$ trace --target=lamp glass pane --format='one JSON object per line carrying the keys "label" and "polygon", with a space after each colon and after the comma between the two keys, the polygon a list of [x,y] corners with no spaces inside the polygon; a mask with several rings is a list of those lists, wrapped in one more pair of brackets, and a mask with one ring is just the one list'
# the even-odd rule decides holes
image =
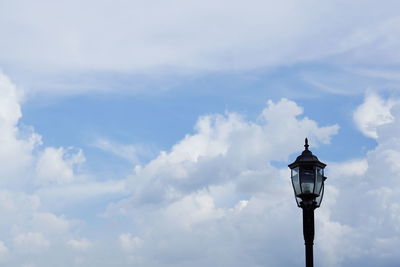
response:
{"label": "lamp glass pane", "polygon": [[319,167],[316,167],[316,171],[315,169],[316,175],[316,180],[314,192],[316,195],[320,195],[322,187],[324,174],[323,171],[323,169]]}
{"label": "lamp glass pane", "polygon": [[296,196],[300,194],[301,194],[300,182],[299,175],[299,167],[298,167],[291,169],[291,177],[294,191]]}
{"label": "lamp glass pane", "polygon": [[302,200],[302,199],[298,197],[294,197],[296,198],[296,200],[298,207],[301,207],[301,204],[300,204]]}
{"label": "lamp glass pane", "polygon": [[316,207],[320,207],[320,203],[321,204],[324,192],[324,184],[322,184],[321,192],[320,192],[319,196],[315,199],[316,205]]}
{"label": "lamp glass pane", "polygon": [[307,168],[301,168],[300,171],[300,179],[302,194],[313,194],[314,190],[315,178],[315,172],[313,168],[311,167]]}

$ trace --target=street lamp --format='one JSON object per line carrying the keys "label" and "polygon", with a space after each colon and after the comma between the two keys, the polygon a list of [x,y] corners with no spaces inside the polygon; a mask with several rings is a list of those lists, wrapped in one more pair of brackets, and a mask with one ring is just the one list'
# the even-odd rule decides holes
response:
{"label": "street lamp", "polygon": [[324,191],[324,182],[326,178],[324,175],[324,169],[326,165],[318,160],[318,159],[308,148],[308,140],[306,137],[305,142],[305,149],[300,156],[297,157],[296,161],[288,165],[291,170],[291,178],[295,196],[298,207],[302,208],[303,212],[303,232],[305,244],[306,267],[313,267],[313,251],[314,229],[314,210],[320,206]]}

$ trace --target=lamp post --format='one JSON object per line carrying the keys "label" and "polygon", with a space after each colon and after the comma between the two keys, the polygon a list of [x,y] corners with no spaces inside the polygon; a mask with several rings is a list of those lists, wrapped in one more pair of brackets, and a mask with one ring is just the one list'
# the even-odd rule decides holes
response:
{"label": "lamp post", "polygon": [[287,166],[291,169],[291,178],[295,196],[298,207],[302,208],[303,212],[303,232],[305,244],[306,267],[313,267],[313,252],[314,230],[314,210],[320,206],[324,191],[324,182],[326,178],[324,175],[324,169],[327,165],[319,161],[317,157],[308,149],[308,140],[306,137],[304,147],[306,148],[299,157],[292,163]]}

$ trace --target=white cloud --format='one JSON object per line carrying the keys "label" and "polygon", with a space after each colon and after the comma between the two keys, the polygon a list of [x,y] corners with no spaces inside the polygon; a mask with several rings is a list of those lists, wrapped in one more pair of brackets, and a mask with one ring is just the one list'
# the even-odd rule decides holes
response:
{"label": "white cloud", "polygon": [[174,69],[183,72],[215,70],[238,70],[322,60],[335,56],[334,61],[346,64],[350,62],[381,63],[390,62],[398,65],[399,59],[396,52],[399,42],[397,37],[399,21],[396,11],[399,7],[398,2],[390,0],[378,8],[374,1],[362,1],[363,13],[358,13],[361,1],[319,1],[311,0],[306,3],[288,0],[278,2],[257,0],[244,2],[236,1],[213,1],[191,2],[175,0],[164,3],[160,2],[126,1],[111,2],[107,1],[58,1],[56,5],[48,0],[34,1],[19,0],[5,2],[0,12],[0,30],[3,34],[0,46],[0,59],[4,64],[32,69],[42,68],[48,70],[101,70],[145,72],[151,69]]}
{"label": "white cloud", "polygon": [[50,208],[57,208],[77,205],[82,202],[95,199],[100,200],[111,196],[118,197],[126,196],[130,191],[125,187],[125,180],[120,181],[116,181],[83,181],[67,185],[45,186],[37,189],[36,193],[40,198]]}
{"label": "white cloud", "polygon": [[21,93],[17,91],[15,86],[8,78],[8,77],[1,73],[0,76],[0,85],[2,89],[1,91],[0,106],[0,121],[2,127],[13,127],[17,122],[20,118],[22,116],[19,104],[18,103],[21,98]]}
{"label": "white cloud", "polygon": [[[169,153],[161,152],[159,156],[144,166],[137,166],[134,173],[130,179],[130,186],[135,199],[140,202],[156,202],[166,200],[170,201],[179,198],[183,194],[197,191],[205,185],[210,186],[232,181],[233,177],[238,177],[248,170],[262,170],[269,160],[288,160],[288,156],[299,149],[299,144],[303,143],[306,136],[310,138],[313,145],[320,143],[329,143],[331,136],[337,133],[339,127],[335,125],[323,127],[318,127],[317,123],[307,118],[298,119],[297,116],[302,115],[302,109],[293,102],[285,99],[276,103],[270,102],[259,117],[259,123],[245,121],[239,114],[229,113],[224,116],[220,115],[213,115],[201,117],[195,126],[196,134],[188,135],[174,146]],[[262,190],[262,188],[254,189],[255,191]],[[246,182],[242,181],[244,187]]]}
{"label": "white cloud", "polygon": [[[272,160],[287,161],[289,155],[299,150],[305,136],[309,136],[315,146],[321,143],[329,143],[331,137],[338,132],[338,125],[321,127],[311,119],[299,117],[303,111],[297,104],[286,99],[274,103],[269,101],[256,123],[247,121],[238,114],[232,113],[203,116],[197,122],[194,134],[187,135],[167,152],[163,152],[148,164],[136,167],[129,184],[133,196],[109,206],[107,214],[110,218],[121,216],[130,218],[134,223],[134,228],[144,242],[136,255],[142,259],[142,264],[149,266],[202,266],[206,265],[233,266],[257,266],[261,264],[272,266],[287,266],[299,264],[302,253],[301,231],[295,231],[296,219],[287,221],[288,217],[298,218],[287,170],[280,170],[270,165]],[[295,246],[290,242],[281,247],[271,247],[272,243],[299,238],[299,245]],[[273,257],[288,251],[298,256],[299,262],[294,255],[290,260]],[[220,255],[231,255],[226,257]]]}
{"label": "white cloud", "polygon": [[353,118],[360,131],[365,135],[372,138],[378,138],[377,127],[386,124],[388,124],[394,121],[394,117],[391,113],[391,109],[396,103],[392,100],[386,100],[382,99],[379,95],[371,93],[366,96],[363,104],[358,107],[353,114]]}
{"label": "white cloud", "polygon": [[82,251],[82,252],[86,251],[92,247],[94,245],[87,239],[84,238],[80,239],[72,239],[68,241],[68,245],[73,249],[78,251]]}
{"label": "white cloud", "polygon": [[26,233],[22,233],[15,236],[14,240],[14,244],[16,247],[24,252],[34,252],[32,253],[42,252],[50,247],[50,241],[46,239],[42,233],[38,232],[28,232]]}
{"label": "white cloud", "polygon": [[[278,169],[270,165],[271,160],[288,161],[286,157],[298,149],[303,140],[295,140],[295,134],[310,136],[314,144],[328,142],[337,131],[336,126],[320,127],[309,118],[299,118],[303,109],[289,100],[282,100],[276,103],[270,101],[257,122],[247,122],[237,114],[212,115],[199,118],[194,135],[188,135],[174,146],[146,165],[137,168],[131,179],[130,187],[133,193],[131,197],[109,207],[108,216],[126,216],[135,223],[134,229],[145,241],[136,255],[147,266],[202,266],[206,265],[253,266],[265,265],[272,266],[294,266],[303,264],[303,242],[300,211],[295,206],[287,169]],[[316,211],[316,263],[325,266],[364,266],[369,263],[378,266],[391,266],[400,260],[397,252],[400,214],[399,166],[400,145],[398,136],[400,107],[397,101],[388,100],[392,105],[390,110],[393,120],[389,123],[376,125],[378,146],[367,153],[365,157],[342,162],[328,163],[328,178],[322,207]],[[289,258],[273,256],[291,254]]]}
{"label": "white cloud", "polygon": [[51,213],[43,213],[38,212],[38,213],[33,214],[32,224],[34,228],[39,229],[45,229],[48,231],[52,231],[60,233],[65,232],[67,232],[72,225],[72,222],[69,221],[62,217],[57,216]]}
{"label": "white cloud", "polygon": [[[276,102],[269,101],[256,121],[249,121],[235,113],[207,115],[199,118],[193,134],[188,134],[167,151],[163,151],[149,163],[137,166],[127,181],[99,181],[89,175],[79,179],[68,179],[77,175],[75,166],[83,162],[82,155],[60,148],[42,147],[30,141],[34,132],[18,138],[18,116],[14,112],[19,109],[8,108],[3,126],[9,140],[0,139],[0,149],[16,153],[15,169],[9,169],[9,178],[2,181],[7,188],[0,192],[0,234],[8,255],[2,260],[6,266],[22,266],[29,263],[35,266],[138,266],[158,267],[237,266],[302,266],[304,253],[301,220],[301,211],[296,207],[287,169],[275,167],[273,161],[288,162],[291,155],[299,153],[304,137],[308,136],[313,150],[323,144],[328,144],[339,129],[338,125],[321,126],[315,121],[302,115],[304,110],[293,101],[283,99]],[[322,266],[385,266],[396,265],[400,259],[396,249],[400,244],[400,207],[399,164],[400,152],[399,131],[400,106],[397,101],[385,100],[377,96],[370,104],[383,114],[390,114],[392,119],[384,124],[378,119],[366,120],[377,135],[377,146],[363,158],[329,164],[330,172],[322,207],[316,211],[316,262]],[[49,212],[60,202],[73,200],[77,203],[73,208],[82,223],[56,212]],[[100,213],[103,206],[109,204],[105,215],[94,218],[86,214],[92,207],[87,199],[99,197],[103,203],[94,212]],[[35,183],[37,171],[47,151],[48,162],[43,162],[43,175],[52,174],[44,183]],[[118,201],[111,203],[102,197],[109,194],[118,196]],[[100,241],[94,241],[79,237],[95,235]],[[30,176],[21,175],[17,170],[23,167]],[[9,100],[19,108],[18,99],[13,96]],[[11,91],[17,89],[11,83],[3,87]],[[67,177],[68,183],[60,182],[58,177]],[[129,190],[130,195],[123,196]],[[276,255],[291,255],[282,257]]]}
{"label": "white cloud", "polygon": [[133,252],[142,246],[143,240],[140,238],[136,236],[134,236],[130,233],[124,233],[119,236],[119,242],[121,247],[123,251],[128,252]]}
{"label": "white cloud", "polygon": [[174,202],[167,207],[165,211],[165,216],[170,224],[175,224],[179,226],[189,230],[195,224],[217,219],[223,216],[223,210],[220,210],[215,207],[213,198],[207,193],[203,192],[199,192],[186,196],[179,200]]}
{"label": "white cloud", "polygon": [[36,169],[38,177],[37,182],[44,185],[53,183],[60,184],[65,184],[73,182],[74,178],[74,172],[73,168],[77,165],[85,162],[85,158],[81,149],[74,153],[69,149],[67,150],[61,147],[60,148],[46,147],[38,159]]}
{"label": "white cloud", "polygon": [[345,257],[353,256],[360,257],[355,253],[358,253],[357,248],[352,246],[351,242],[349,242],[350,237],[354,237],[353,229],[346,225],[336,221],[322,213],[317,212],[316,220],[319,227],[316,237],[316,242],[318,245],[318,251],[320,251],[324,254],[324,258],[322,261],[324,266],[334,267],[335,266],[342,266],[342,263]]}
{"label": "white cloud", "polygon": [[1,258],[5,256],[4,255],[8,253],[9,251],[9,250],[6,245],[5,245],[3,241],[0,241],[0,256]]}
{"label": "white cloud", "polygon": [[147,157],[152,154],[150,149],[141,145],[131,145],[121,144],[117,142],[104,138],[98,138],[93,144],[93,146],[102,150],[110,153],[127,160],[133,164],[138,164],[143,157]]}
{"label": "white cloud", "polygon": [[12,182],[12,177],[16,175],[29,175],[26,171],[30,166],[32,159],[31,151],[38,146],[41,142],[40,136],[34,133],[25,132],[16,126],[22,115],[19,103],[21,99],[21,93],[11,81],[5,75],[0,72],[0,155],[0,175],[3,177],[0,183],[4,185]]}
{"label": "white cloud", "polygon": [[[329,164],[330,174],[327,181],[331,188],[326,188],[326,195],[323,208],[321,208],[317,217],[322,228],[317,236],[318,241],[321,245],[321,252],[326,253],[326,266],[348,266],[350,261],[354,265],[370,264],[384,266],[389,266],[399,261],[397,253],[391,247],[398,247],[400,241],[395,237],[399,235],[399,198],[400,194],[399,187],[399,166],[398,161],[400,153],[400,145],[398,135],[400,124],[396,118],[400,118],[400,107],[399,102],[389,99],[385,101],[390,104],[390,114],[392,118],[388,123],[375,125],[378,146],[367,153],[365,159],[353,160],[336,164]],[[375,95],[373,101],[383,101],[379,96]]]}
{"label": "white cloud", "polygon": [[355,177],[365,175],[365,174],[368,170],[368,163],[366,159],[357,159],[348,161],[344,162],[334,163],[329,163],[329,176],[338,177],[340,180],[340,177],[347,176],[345,177],[351,176]]}
{"label": "white cloud", "polygon": [[[80,173],[77,167],[85,161],[82,151],[78,149],[46,147],[42,145],[40,136],[30,127],[21,127],[19,123],[22,115],[20,106],[21,96],[19,89],[4,75],[0,73],[0,173],[2,190],[0,190],[0,212],[2,216],[0,223],[0,233],[2,237],[0,244],[0,261],[8,266],[22,266],[28,264],[35,266],[53,266],[63,262],[61,266],[71,266],[71,261],[74,251],[66,250],[68,246],[68,239],[78,247],[79,241],[82,249],[88,244],[84,239],[77,237],[76,231],[78,227],[82,227],[82,223],[75,219],[70,219],[66,216],[57,214],[55,206],[61,202],[65,202],[66,194],[78,191],[85,196],[85,200],[98,197],[110,191],[118,194],[125,190],[123,182],[111,183],[107,181],[99,182]],[[42,193],[52,191],[58,191],[58,195],[54,194],[50,196]],[[68,196],[69,202],[77,197],[76,193]],[[78,198],[77,202],[82,204],[82,198]]]}
{"label": "white cloud", "polygon": [[0,190],[0,198],[1,202],[0,204],[0,208],[3,212],[15,212],[21,209],[21,208],[33,211],[37,209],[40,205],[40,200],[37,196],[33,196],[22,193],[22,192],[18,194],[14,194],[14,192],[10,191],[6,191],[2,190],[1,192]]}
{"label": "white cloud", "polygon": [[[33,128],[20,126],[19,121],[22,115],[20,106],[21,96],[20,90],[4,75],[0,73],[0,110],[0,175],[2,178],[0,181],[4,189],[11,188],[13,189],[18,188],[23,191],[35,189],[37,195],[33,194],[31,198],[44,198],[48,204],[54,203],[67,202],[76,198],[80,201],[84,198],[98,197],[99,195],[110,194],[124,194],[125,190],[123,181],[97,181],[91,177],[80,172],[79,168],[86,160],[82,150],[77,148],[49,147],[43,146],[40,136],[34,132]],[[12,190],[6,191],[3,194],[13,195]]]}

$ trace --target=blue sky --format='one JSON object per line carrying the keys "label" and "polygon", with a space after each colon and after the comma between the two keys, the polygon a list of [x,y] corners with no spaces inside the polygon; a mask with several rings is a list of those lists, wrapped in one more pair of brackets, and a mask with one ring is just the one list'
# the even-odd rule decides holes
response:
{"label": "blue sky", "polygon": [[295,206],[287,165],[301,152],[305,136],[310,139],[311,150],[328,165],[326,191],[321,208],[316,211],[315,262],[321,266],[398,266],[400,261],[396,247],[400,246],[400,146],[399,55],[399,3],[387,0],[378,5],[373,1],[279,1],[168,1],[34,1],[0,1],[0,203],[0,263],[9,266],[104,266],[189,267],[206,266],[303,266],[303,245],[300,209]]}

